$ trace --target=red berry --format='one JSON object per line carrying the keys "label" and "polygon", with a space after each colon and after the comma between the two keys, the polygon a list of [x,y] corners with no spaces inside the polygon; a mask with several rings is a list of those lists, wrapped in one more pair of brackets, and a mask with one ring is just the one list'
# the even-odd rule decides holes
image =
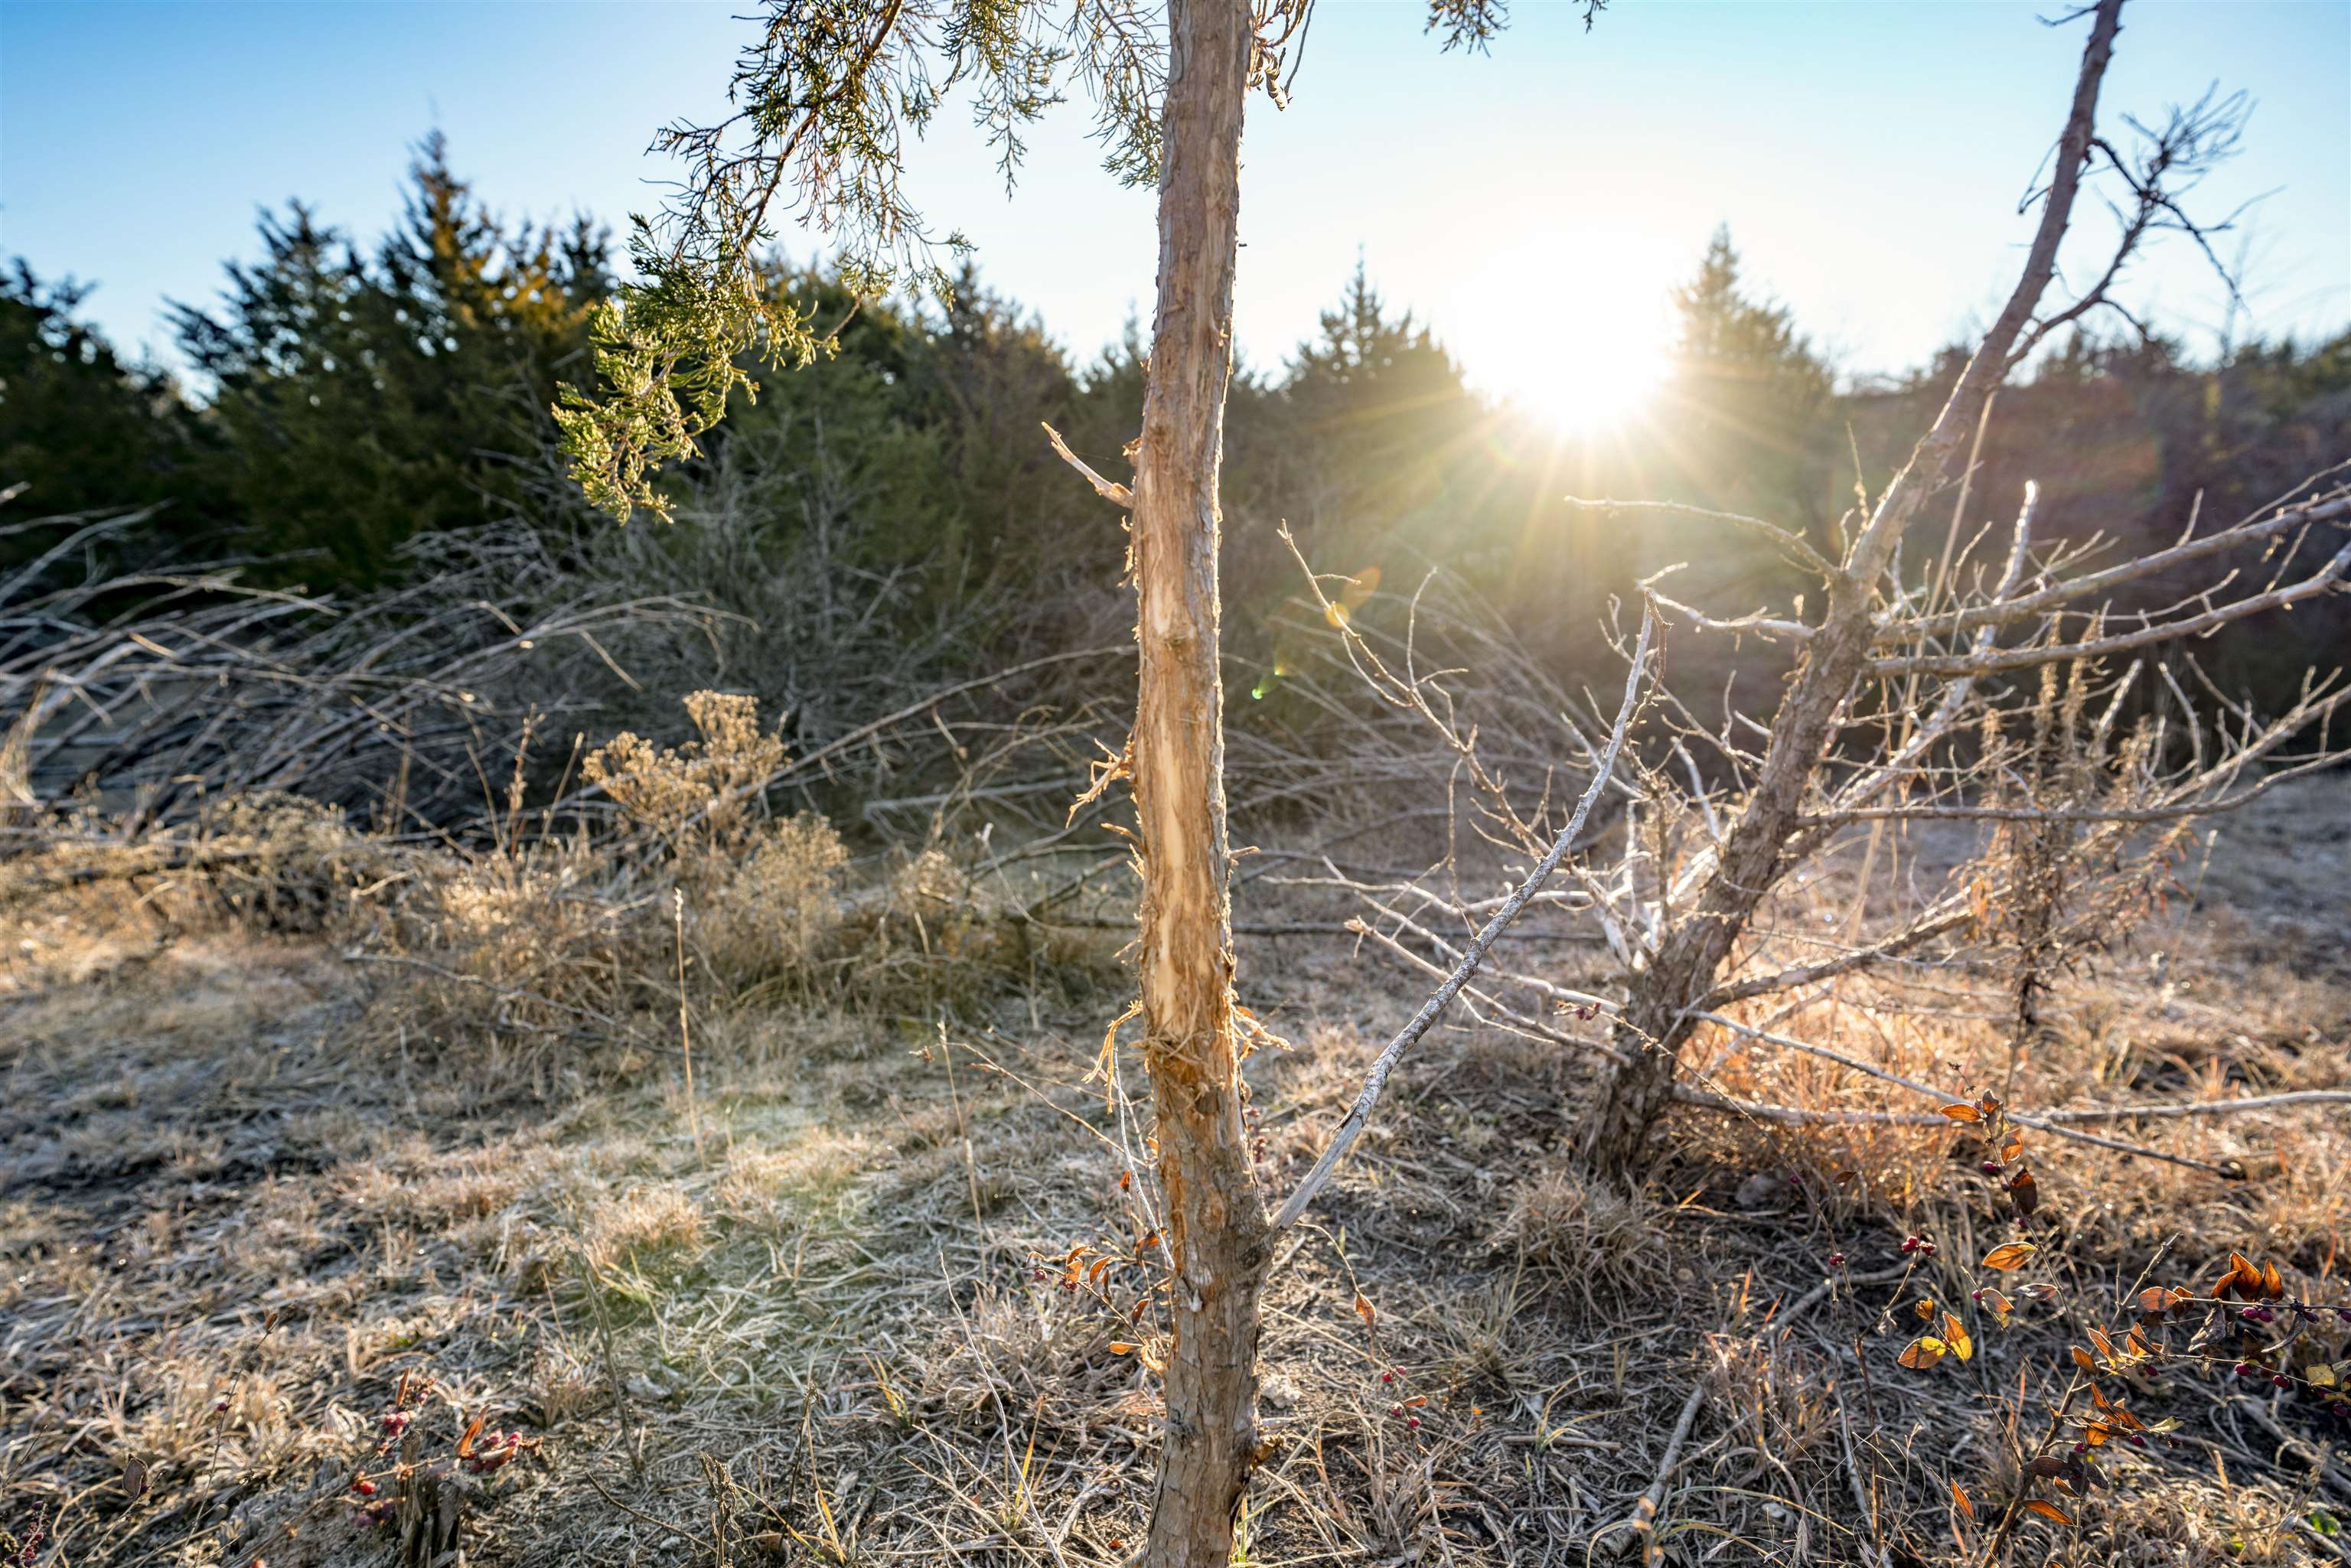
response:
{"label": "red berry", "polygon": [[2000,1173],[2002,1167],[1998,1161],[1987,1160],[1982,1163],[1981,1169],[1986,1175],[1996,1175]]}
{"label": "red berry", "polygon": [[2232,1369],[2233,1375],[2241,1377],[2252,1375],[2253,1369],[2250,1364],[2240,1362],[2234,1365]]}
{"label": "red berry", "polygon": [[1845,1255],[1840,1251],[1830,1254],[1826,1260],[1828,1267],[1832,1269],[1843,1268],[1845,1261]]}
{"label": "red berry", "polygon": [[1392,1371],[1381,1374],[1381,1380],[1383,1384],[1392,1384],[1395,1380],[1395,1375]]}
{"label": "red berry", "polygon": [[2273,1375],[2271,1381],[2273,1385],[2282,1389],[2287,1388],[2292,1385],[2291,1379],[2283,1375]]}
{"label": "red berry", "polygon": [[1421,1426],[1420,1418],[1416,1416],[1408,1418],[1408,1428],[1416,1429]]}
{"label": "red berry", "polygon": [[215,1413],[225,1413],[231,1408],[231,1403],[229,1399],[224,1397],[216,1400],[214,1408]]}
{"label": "red berry", "polygon": [[1390,1414],[1394,1417],[1402,1417],[1405,1412],[1401,1405],[1392,1406]]}
{"label": "red berry", "polygon": [[373,1496],[378,1489],[375,1482],[363,1479],[354,1482],[354,1490],[362,1497]]}
{"label": "red berry", "polygon": [[2136,1448],[2144,1449],[2147,1446],[2145,1437],[2137,1434],[2130,1434],[2128,1441]]}

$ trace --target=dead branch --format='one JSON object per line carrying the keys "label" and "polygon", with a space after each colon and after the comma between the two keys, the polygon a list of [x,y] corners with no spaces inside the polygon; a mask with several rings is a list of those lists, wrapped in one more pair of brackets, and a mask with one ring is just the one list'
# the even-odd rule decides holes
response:
{"label": "dead branch", "polygon": [[1653,612],[1645,612],[1638,640],[1630,663],[1623,699],[1598,768],[1564,827],[1517,890],[1471,938],[1456,967],[1374,1061],[1360,1094],[1311,1170],[1275,1217],[1272,1227],[1277,1233],[1293,1225],[1364,1130],[1397,1061],[1438,1019],[1464,986],[1477,972],[1491,945],[1516,919],[1569,852],[1615,767],[1640,702],[1640,686],[1646,674],[1655,623]]}
{"label": "dead branch", "polygon": [[1058,432],[1049,423],[1043,423],[1043,428],[1055,453],[1090,483],[1097,494],[1119,507],[1131,509],[1134,504],[1134,497],[1129,487],[1103,477],[1071,451]]}

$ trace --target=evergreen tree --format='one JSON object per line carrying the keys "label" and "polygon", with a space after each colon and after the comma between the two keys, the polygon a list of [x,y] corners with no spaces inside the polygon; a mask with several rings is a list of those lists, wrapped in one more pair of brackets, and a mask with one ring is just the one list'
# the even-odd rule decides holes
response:
{"label": "evergreen tree", "polygon": [[1717,228],[1691,281],[1672,291],[1679,328],[1673,376],[1665,396],[1684,493],[1723,507],[1818,524],[1827,508],[1825,419],[1834,378],[1798,329],[1788,308],[1753,298],[1741,283],[1740,262],[1727,228]]}
{"label": "evergreen tree", "polygon": [[583,358],[589,309],[611,279],[601,234],[581,222],[563,232],[524,225],[509,233],[452,172],[437,132],[419,147],[401,225],[369,262],[353,244],[299,204],[260,220],[261,260],[228,266],[228,287],[216,311],[175,306],[174,325],[183,352],[214,383],[211,415],[224,443],[223,480],[257,547],[288,559],[286,574],[364,586],[393,572],[402,543],[421,532],[467,526],[550,493],[555,432],[543,412],[568,364]]}
{"label": "evergreen tree", "polygon": [[[108,510],[168,503],[134,546],[172,542],[201,548],[223,524],[225,500],[209,484],[207,433],[168,377],[152,369],[125,364],[101,335],[75,316],[89,289],[68,279],[45,284],[21,258],[0,276],[0,488],[23,486],[10,514],[20,518]],[[30,558],[57,541],[53,535],[0,535],[0,567]]]}

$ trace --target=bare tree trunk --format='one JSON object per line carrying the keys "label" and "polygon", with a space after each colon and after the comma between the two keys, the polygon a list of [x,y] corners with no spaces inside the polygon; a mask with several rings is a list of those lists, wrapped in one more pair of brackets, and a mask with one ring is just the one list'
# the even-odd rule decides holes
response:
{"label": "bare tree trunk", "polygon": [[1239,139],[1254,37],[1249,0],[1172,0],[1159,202],[1160,261],[1149,381],[1134,490],[1134,559],[1141,676],[1131,765],[1144,856],[1141,985],[1172,1280],[1164,1446],[1144,1563],[1159,1568],[1228,1568],[1232,1532],[1256,1450],[1256,1360],[1270,1233],[1243,1132],[1233,1009],[1219,653],[1218,483],[1236,257]]}
{"label": "bare tree trunk", "polygon": [[1614,1039],[1631,1061],[1615,1073],[1578,1134],[1580,1146],[1593,1168],[1625,1174],[1644,1170],[1647,1136],[1672,1096],[1679,1047],[1694,1026],[1692,1016],[1760,903],[1790,862],[1808,791],[1823,764],[1842,708],[1870,655],[1876,582],[1918,507],[1941,482],[1950,460],[2011,367],[2011,358],[2050,280],[2094,137],[2097,96],[2118,28],[2123,0],[2098,0],[2036,235],[2015,288],[1931,427],[1885,493],[1829,585],[1828,603],[1775,718],[1755,787],[1697,894],[1695,907],[1675,923],[1635,981]]}

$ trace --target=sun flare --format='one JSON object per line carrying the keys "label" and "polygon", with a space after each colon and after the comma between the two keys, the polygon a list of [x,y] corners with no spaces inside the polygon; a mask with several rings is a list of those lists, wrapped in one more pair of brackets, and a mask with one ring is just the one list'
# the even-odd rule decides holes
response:
{"label": "sun flare", "polygon": [[1674,250],[1652,235],[1581,225],[1546,230],[1492,251],[1465,273],[1461,288],[1438,324],[1471,382],[1522,413],[1565,434],[1583,434],[1620,426],[1640,414],[1668,371],[1672,339],[1668,291],[1677,276]]}

